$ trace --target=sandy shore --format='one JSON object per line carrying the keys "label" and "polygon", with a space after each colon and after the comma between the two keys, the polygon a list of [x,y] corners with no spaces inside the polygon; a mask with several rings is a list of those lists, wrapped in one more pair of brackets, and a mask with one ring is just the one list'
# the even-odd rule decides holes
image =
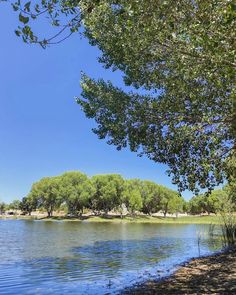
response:
{"label": "sandy shore", "polygon": [[121,294],[130,295],[151,295],[155,294],[160,295],[174,295],[179,294],[183,295],[188,294],[226,294],[224,295],[232,294],[236,295],[236,248],[234,248],[225,252],[211,256],[194,259],[180,267],[172,276],[161,280],[147,281],[147,282],[126,290]]}

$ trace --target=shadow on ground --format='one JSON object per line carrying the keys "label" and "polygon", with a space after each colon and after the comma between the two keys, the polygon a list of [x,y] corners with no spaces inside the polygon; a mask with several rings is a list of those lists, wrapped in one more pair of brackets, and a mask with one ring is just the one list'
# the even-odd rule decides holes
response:
{"label": "shadow on ground", "polygon": [[214,256],[200,258],[191,260],[190,262],[185,264],[173,275],[165,279],[157,281],[149,281],[143,284],[137,285],[136,287],[125,290],[120,294],[127,295],[151,295],[155,294],[160,295],[166,295],[207,294],[223,294],[227,295],[236,294],[236,249],[232,250],[232,249],[222,254],[218,254]]}

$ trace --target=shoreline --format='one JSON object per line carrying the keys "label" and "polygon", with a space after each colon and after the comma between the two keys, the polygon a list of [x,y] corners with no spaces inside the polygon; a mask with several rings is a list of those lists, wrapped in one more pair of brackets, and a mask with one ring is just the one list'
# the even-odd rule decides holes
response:
{"label": "shoreline", "polygon": [[220,216],[188,216],[173,217],[151,216],[153,217],[147,216],[136,216],[134,217],[128,216],[121,218],[118,216],[106,216],[108,217],[100,216],[83,216],[82,218],[76,217],[69,217],[61,216],[47,217],[40,215],[34,215],[30,216],[22,215],[16,215],[10,216],[0,215],[0,220],[31,220],[53,222],[53,221],[70,222],[82,222],[91,223],[95,222],[99,223],[117,223],[117,224],[121,223],[154,224],[217,224],[221,224],[221,220]]}
{"label": "shoreline", "polygon": [[193,258],[179,265],[179,268],[172,274],[166,277],[148,280],[142,283],[136,284],[121,291],[120,295],[164,295],[171,295],[175,294],[182,295],[190,294],[194,295],[199,294],[236,294],[236,247],[232,248],[229,248],[208,256],[204,256],[197,258]]}

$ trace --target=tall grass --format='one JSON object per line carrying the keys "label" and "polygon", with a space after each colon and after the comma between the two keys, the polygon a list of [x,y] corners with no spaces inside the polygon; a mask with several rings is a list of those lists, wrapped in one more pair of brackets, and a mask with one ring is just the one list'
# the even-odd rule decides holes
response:
{"label": "tall grass", "polygon": [[222,218],[223,222],[221,226],[222,230],[223,240],[224,246],[235,246],[236,244],[236,217],[233,213],[229,212],[231,213],[226,213],[222,214]]}
{"label": "tall grass", "polygon": [[234,211],[235,211],[235,204],[232,200],[231,198],[228,198],[225,202],[223,206],[222,205],[221,216],[222,222],[221,226],[223,238],[223,242],[224,246],[235,246],[236,244],[236,215]]}

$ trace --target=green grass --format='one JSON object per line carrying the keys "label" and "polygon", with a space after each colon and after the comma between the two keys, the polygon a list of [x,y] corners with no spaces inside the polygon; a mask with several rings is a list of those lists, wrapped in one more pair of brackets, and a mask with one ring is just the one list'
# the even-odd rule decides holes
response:
{"label": "green grass", "polygon": [[138,217],[126,217],[122,219],[118,218],[110,218],[98,217],[94,217],[87,219],[87,221],[92,222],[111,222],[138,223],[152,223],[152,224],[156,223],[183,224],[217,224],[221,223],[221,219],[220,216],[190,216],[174,218],[172,217],[165,217],[167,218],[161,217],[140,216],[136,216]]}
{"label": "green grass", "polygon": [[[69,217],[57,216],[52,217],[48,218],[37,218],[39,219],[47,221],[59,220],[62,221],[75,221],[80,222],[84,221],[89,222],[96,222],[129,223],[137,223],[164,224],[168,223],[169,224],[221,224],[221,216],[187,216],[175,218],[173,217],[166,217],[166,218],[158,216],[158,217],[145,216],[140,216],[132,217],[128,216],[123,218],[111,216],[107,217],[96,216],[84,217],[82,219]],[[34,217],[28,216],[8,216],[7,220],[8,219],[35,219]]]}
{"label": "green grass", "polygon": [[59,217],[54,216],[56,217],[46,218],[42,219],[48,221],[58,220],[65,221],[76,221],[83,222],[81,221],[92,222],[96,222],[119,223],[138,223],[163,224],[167,224],[165,223],[172,224],[220,224],[221,220],[220,216],[187,216],[175,218],[173,217],[165,217],[167,218],[161,217],[140,216],[132,217],[124,217],[122,220],[120,217],[116,217],[108,216],[110,217],[93,216],[81,219],[77,218]]}

